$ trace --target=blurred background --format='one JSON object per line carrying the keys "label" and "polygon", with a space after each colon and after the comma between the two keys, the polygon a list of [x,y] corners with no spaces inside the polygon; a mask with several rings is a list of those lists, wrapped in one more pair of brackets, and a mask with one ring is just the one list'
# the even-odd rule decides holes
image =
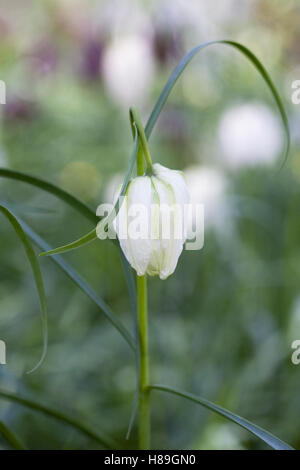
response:
{"label": "blurred background", "polygon": [[[295,0],[223,1],[183,0],[114,1],[110,0],[0,1],[0,77],[7,85],[6,105],[0,105],[1,121],[0,166],[40,176],[68,190],[95,209],[99,203],[109,201],[127,166],[132,146],[128,109],[131,104],[138,106],[145,122],[173,67],[188,50],[201,42],[224,38],[241,41],[261,59],[276,84],[288,111],[292,135],[290,159],[282,172],[276,172],[282,158],[284,138],[276,107],[264,82],[248,61],[233,49],[218,45],[202,51],[188,68],[171,95],[149,141],[153,160],[169,167],[184,170],[194,202],[205,203],[205,246],[200,252],[184,251],[174,275],[165,282],[155,278],[149,280],[151,369],[152,382],[171,385],[201,395],[255,422],[299,449],[300,367],[291,363],[291,343],[300,337],[300,201],[299,108],[291,102],[291,83],[300,77],[299,46],[299,3]],[[34,374],[26,375],[39,358],[42,345],[38,298],[26,254],[5,218],[0,219],[0,337],[7,344],[7,365],[0,367],[0,388],[13,391],[66,411],[119,440],[124,448],[136,448],[136,430],[125,440],[135,389],[135,362],[131,350],[95,305],[47,258],[40,259],[49,308],[49,346],[46,361]],[[153,449],[262,449],[267,447],[237,426],[183,399],[154,392],[152,398]],[[53,196],[25,184],[0,178],[0,199],[53,247],[76,239],[92,228],[91,223]],[[63,256],[100,294],[122,321],[132,330],[134,322],[118,251],[112,243],[98,241]],[[0,418],[32,449],[93,449],[99,446],[68,427],[12,403],[0,401]]]}

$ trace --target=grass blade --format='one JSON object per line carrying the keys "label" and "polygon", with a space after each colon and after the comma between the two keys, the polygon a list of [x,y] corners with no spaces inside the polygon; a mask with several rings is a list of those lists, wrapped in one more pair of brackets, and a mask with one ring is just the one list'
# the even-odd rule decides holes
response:
{"label": "grass blade", "polygon": [[0,168],[0,177],[3,177],[20,181],[24,182],[37,187],[57,197],[65,202],[71,206],[76,210],[87,218],[93,223],[97,223],[98,219],[94,211],[88,206],[77,198],[71,194],[55,185],[44,180],[40,178],[20,172],[4,168]]}
{"label": "grass blade", "polygon": [[169,393],[185,398],[198,404],[234,422],[254,435],[259,438],[266,443],[271,447],[276,450],[294,450],[293,448],[272,434],[238,415],[235,414],[205,399],[183,391],[168,386],[160,385],[155,384],[150,386],[149,389],[161,391]]}
{"label": "grass blade", "polygon": [[31,266],[39,298],[41,311],[42,328],[43,336],[43,349],[41,357],[39,361],[33,369],[27,373],[30,373],[36,370],[42,363],[46,355],[47,349],[48,334],[47,329],[47,308],[46,299],[42,277],[39,265],[38,260],[32,246],[30,241],[21,226],[16,217],[4,206],[0,204],[0,211],[8,220],[11,224],[23,245],[28,259]]}
{"label": "grass blade", "polygon": [[6,400],[15,402],[23,406],[42,413],[57,420],[66,424],[76,429],[85,435],[97,442],[102,446],[107,449],[112,449],[117,448],[115,443],[106,437],[105,438],[96,431],[95,431],[76,419],[60,411],[41,404],[33,400],[28,399],[7,391],[0,390],[0,398]]}
{"label": "grass blade", "polygon": [[[35,186],[57,197],[75,209],[93,223],[96,224],[100,220],[96,215],[96,211],[93,210],[71,194],[63,190],[57,186],[42,179],[20,172],[11,170],[4,168],[0,168],[0,177],[8,178],[26,183]],[[131,305],[134,306],[136,302],[135,285],[133,279],[131,268],[127,260],[124,256],[119,244],[116,240],[112,240],[118,247],[127,284],[131,301]],[[129,177],[130,178],[134,163],[132,156],[131,162],[132,168]],[[47,248],[43,249],[47,251]]]}
{"label": "grass blade", "polygon": [[175,68],[164,88],[156,103],[145,127],[145,131],[147,138],[149,138],[156,122],[174,86],[187,66],[197,53],[209,46],[214,45],[221,44],[230,46],[236,49],[240,52],[251,62],[261,75],[268,87],[277,105],[283,125],[286,139],[286,143],[283,161],[281,167],[285,164],[288,156],[290,144],[290,135],[287,116],[281,99],[277,90],[264,66],[254,54],[246,47],[238,42],[227,40],[217,40],[200,44],[186,54]]}
{"label": "grass blade", "polygon": [[58,254],[76,249],[93,241],[97,239],[96,229],[93,229],[88,233],[77,240],[69,244],[47,251],[40,253],[39,256],[47,256],[51,255]]}
{"label": "grass blade", "polygon": [[0,434],[7,442],[10,446],[11,447],[16,450],[25,450],[25,448],[18,438],[16,436],[1,420],[0,423]]}
{"label": "grass blade", "polygon": [[126,279],[128,291],[129,292],[130,304],[132,312],[134,312],[134,317],[135,319],[135,314],[137,310],[136,288],[135,282],[133,274],[133,271],[128,262],[122,250],[121,249],[119,250],[122,266],[123,264],[123,268],[126,273]]}
{"label": "grass blade", "polygon": [[[118,213],[120,208],[120,199],[124,196],[135,164],[138,145],[138,135],[136,135],[135,142],[126,174],[124,178],[119,196],[115,204],[113,209],[110,214],[106,218],[106,222],[104,226],[104,230],[110,225]],[[41,253],[41,256],[50,255],[67,252],[80,247],[96,239],[97,237],[96,229],[93,229],[92,231],[78,239],[66,245],[61,246],[52,250],[48,252]]]}
{"label": "grass blade", "polygon": [[[58,255],[56,255],[50,258],[84,293],[98,306],[108,320],[119,332],[132,349],[135,350],[135,342],[130,333],[119,320],[104,301],[93,290],[73,268]],[[19,217],[19,221],[23,229],[34,244],[41,249],[46,251],[50,250],[50,246],[37,234],[23,221]]]}

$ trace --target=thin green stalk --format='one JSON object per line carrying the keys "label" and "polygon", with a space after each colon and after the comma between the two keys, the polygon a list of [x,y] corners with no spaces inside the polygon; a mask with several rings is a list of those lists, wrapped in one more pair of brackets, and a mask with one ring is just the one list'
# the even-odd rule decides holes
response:
{"label": "thin green stalk", "polygon": [[147,173],[152,173],[152,161],[145,132],[140,116],[138,109],[135,107],[131,107],[129,113],[133,136],[135,137],[135,133],[137,132],[139,137],[139,149],[137,157],[137,163],[138,175],[144,175],[144,168],[142,156],[142,150],[145,157],[147,168]]}
{"label": "thin green stalk", "polygon": [[[145,450],[150,449],[150,423],[149,382],[148,337],[148,314],[147,291],[147,278],[145,274],[144,276],[137,276],[137,305],[138,309],[137,313],[138,319],[137,323],[138,333],[138,362],[139,372],[138,405],[138,436],[139,448]],[[144,175],[144,169],[143,152],[140,147],[144,150],[143,144],[141,144],[137,153],[137,172],[139,176]],[[131,107],[130,114],[136,119],[136,110]],[[142,132],[145,136],[143,127],[141,123]]]}
{"label": "thin green stalk", "polygon": [[142,276],[137,276],[137,286],[138,308],[138,327],[139,349],[139,384],[138,417],[138,432],[139,448],[145,450],[150,449],[150,414],[149,391],[148,385],[149,383],[149,376],[148,378],[149,370],[148,350],[147,313],[147,280],[146,275]]}

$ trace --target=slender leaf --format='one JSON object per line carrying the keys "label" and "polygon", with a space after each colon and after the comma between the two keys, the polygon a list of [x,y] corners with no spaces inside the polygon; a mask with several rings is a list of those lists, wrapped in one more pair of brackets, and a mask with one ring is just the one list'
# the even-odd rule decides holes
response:
{"label": "slender leaf", "polygon": [[94,211],[88,206],[77,198],[71,194],[55,185],[44,180],[40,178],[20,172],[4,168],[0,168],[0,177],[4,177],[7,178],[21,181],[37,187],[47,192],[52,194],[65,202],[71,206],[87,218],[93,223],[97,223],[98,219]]}
{"label": "slender leaf", "polygon": [[[138,135],[136,135],[134,146],[126,174],[124,178],[119,196],[110,214],[106,218],[106,222],[104,226],[104,231],[110,225],[118,213],[120,206],[120,199],[124,196],[135,164],[138,145]],[[41,254],[41,256],[50,255],[66,252],[81,247],[97,238],[96,228],[90,232],[77,240],[72,242],[68,244],[54,249],[49,252],[45,252]]]}
{"label": "slender leaf", "polygon": [[57,254],[61,254],[61,253],[73,250],[89,243],[97,239],[96,229],[94,228],[88,233],[82,237],[75,241],[69,244],[47,251],[40,253],[39,256],[47,256]]}
{"label": "slender leaf", "polygon": [[29,373],[35,371],[42,363],[46,355],[47,349],[48,332],[47,331],[47,308],[46,299],[42,277],[38,261],[30,241],[21,226],[16,217],[4,206],[0,204],[0,211],[8,220],[11,224],[22,243],[31,266],[40,302],[41,314],[42,325],[43,339],[43,349],[41,357],[39,361],[33,369]]}
{"label": "slender leaf", "polygon": [[165,392],[169,393],[185,398],[198,404],[224,417],[237,424],[259,438],[266,443],[271,447],[276,450],[294,450],[293,448],[272,434],[238,415],[235,414],[205,399],[183,391],[167,386],[155,384],[155,385],[148,386],[150,390],[156,390]]}
{"label": "slender leaf", "polygon": [[23,445],[14,433],[1,421],[0,422],[0,434],[13,449],[18,450],[25,450],[25,448]]}
{"label": "slender leaf", "polygon": [[[78,248],[97,239],[96,229],[93,230],[79,239],[67,245],[46,251],[39,254],[39,256],[47,256],[56,254],[60,254],[67,251]],[[132,270],[129,265],[128,262],[121,249],[119,249],[119,252],[123,268],[125,274],[130,301],[132,311],[135,312],[136,310],[136,294],[135,283],[133,277]]]}
{"label": "slender leaf", "polygon": [[0,390],[0,398],[6,400],[15,402],[25,407],[35,410],[55,419],[68,425],[76,429],[85,435],[99,443],[102,446],[109,449],[117,448],[116,443],[112,442],[112,440],[106,437],[105,438],[96,431],[90,428],[80,421],[60,411],[41,404],[31,399],[25,398],[11,392]]}
{"label": "slender leaf", "polygon": [[[72,207],[87,218],[89,220],[95,224],[98,222],[99,218],[97,217],[95,212],[81,201],[69,193],[63,190],[57,186],[42,179],[20,172],[11,170],[4,168],[0,168],[0,177],[3,177],[24,182],[39,188],[57,197]],[[121,259],[123,268],[125,275],[132,306],[134,306],[136,302],[135,284],[134,283],[131,268],[122,251],[119,244],[116,241]]]}
{"label": "slender leaf", "polygon": [[283,161],[281,166],[283,166],[288,156],[290,144],[290,134],[287,116],[281,99],[277,90],[264,66],[254,54],[246,47],[238,42],[227,40],[216,40],[198,45],[186,54],[175,68],[166,84],[153,109],[146,125],[145,130],[147,138],[149,138],[156,122],[174,86],[187,66],[197,53],[209,46],[213,45],[222,44],[230,46],[238,50],[251,62],[261,75],[268,87],[277,105],[280,114],[284,129],[286,138],[286,144]]}
{"label": "slender leaf", "polygon": [[122,249],[119,250],[122,266],[123,264],[123,268],[126,273],[126,279],[128,291],[129,292],[130,302],[131,309],[134,314],[134,321],[136,316],[135,314],[137,310],[136,287],[133,273],[133,269],[130,266],[122,250]]}
{"label": "slender leaf", "polygon": [[[96,294],[93,290],[75,270],[58,255],[56,255],[50,258],[84,293],[99,307],[107,319],[120,333],[132,349],[135,350],[135,342],[130,333],[119,320],[100,296]],[[42,250],[50,250],[50,246],[23,221],[19,217],[19,221],[23,229],[31,240],[35,244]]]}

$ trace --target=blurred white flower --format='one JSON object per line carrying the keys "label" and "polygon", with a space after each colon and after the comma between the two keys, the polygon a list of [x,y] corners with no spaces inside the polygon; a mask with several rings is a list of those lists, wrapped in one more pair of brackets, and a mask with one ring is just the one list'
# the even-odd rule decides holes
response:
{"label": "blurred white flower", "polygon": [[225,111],[219,124],[218,135],[221,148],[221,153],[231,167],[237,167],[261,164],[272,164],[278,156],[282,145],[282,131],[278,120],[271,110],[266,105],[250,103],[236,106]]}
{"label": "blurred white flower", "polygon": [[[202,166],[203,165],[194,165],[187,167],[184,171],[184,173],[189,191],[192,205],[200,204],[204,204],[204,214],[205,226],[214,226],[215,228],[223,226],[225,222],[227,211],[226,207],[225,194],[227,186],[227,181],[223,173],[214,168]],[[189,221],[188,233],[195,229],[195,214],[193,213]]]}
{"label": "blurred white flower", "polygon": [[103,63],[103,71],[105,83],[109,93],[114,100],[121,105],[125,106],[126,108],[134,103],[137,104],[141,103],[150,86],[153,77],[154,67],[154,62],[150,43],[141,36],[129,36],[123,38],[115,39],[107,48],[104,54]]}

